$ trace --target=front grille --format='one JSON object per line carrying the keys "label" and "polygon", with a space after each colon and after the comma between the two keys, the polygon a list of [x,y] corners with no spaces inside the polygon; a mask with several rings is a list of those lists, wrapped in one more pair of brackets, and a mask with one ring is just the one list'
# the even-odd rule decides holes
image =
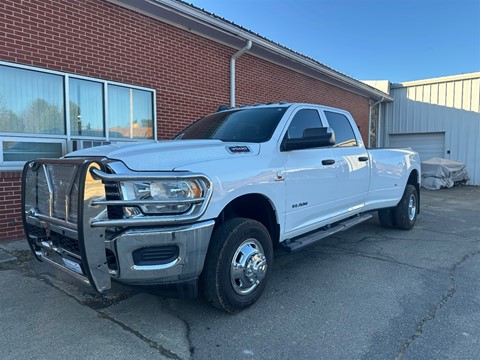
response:
{"label": "front grille", "polygon": [[29,224],[25,224],[24,226],[26,231],[31,237],[39,240],[46,239],[47,237],[45,229],[35,226]]}
{"label": "front grille", "polygon": [[61,248],[79,256],[80,256],[80,249],[78,240],[67,237],[57,233],[52,232],[50,238],[51,241],[56,247]]}
{"label": "front grille", "polygon": [[[121,197],[118,185],[118,183],[114,182],[105,182],[105,190],[106,200],[121,200]],[[123,207],[121,206],[110,205],[107,207],[108,215],[108,219],[122,219],[124,214]]]}
{"label": "front grille", "polygon": [[[26,177],[26,201],[25,203],[27,211],[31,207],[35,208],[37,212],[44,215],[74,223],[76,223],[78,219],[79,178],[78,173],[78,166],[74,164],[48,164],[40,166],[36,171],[29,170]],[[52,191],[53,199],[52,203],[50,203],[50,190]],[[67,206],[67,198],[70,202]]]}
{"label": "front grille", "polygon": [[[78,214],[80,191],[80,165],[76,163],[46,163],[40,162],[36,165],[27,166],[24,175],[23,199],[26,218],[25,230],[29,238],[38,245],[41,241],[51,242],[55,248],[63,249],[73,254],[80,256],[80,246],[76,236],[68,237],[61,233],[56,232],[49,226],[42,225],[42,221],[53,222],[65,229],[76,229],[78,220]],[[42,220],[40,222],[27,220],[31,217]]]}
{"label": "front grille", "polygon": [[[39,259],[45,260],[84,282],[90,283],[94,289],[101,293],[108,291],[111,286],[111,281],[105,251],[105,230],[86,226],[91,219],[106,217],[106,207],[102,205],[91,205],[95,200],[100,201],[105,199],[104,185],[92,175],[92,169],[101,170],[101,165],[93,159],[78,159],[39,159],[27,163],[24,167],[22,179],[22,217],[28,242]],[[87,220],[80,223],[82,216]]]}

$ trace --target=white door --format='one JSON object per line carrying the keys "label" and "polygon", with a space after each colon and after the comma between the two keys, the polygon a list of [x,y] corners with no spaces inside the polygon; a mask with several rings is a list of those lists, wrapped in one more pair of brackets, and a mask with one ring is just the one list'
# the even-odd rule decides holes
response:
{"label": "white door", "polygon": [[359,145],[350,121],[344,114],[333,111],[324,111],[324,113],[329,125],[333,129],[335,136],[335,144],[333,148],[335,159],[337,195],[337,206],[334,210],[335,215],[340,215],[344,216],[350,213],[356,212],[365,205],[368,193],[370,176],[369,155],[365,148]]}
{"label": "white door", "polygon": [[[332,216],[336,202],[337,192],[336,183],[337,179],[333,149],[330,147],[322,148],[282,151],[285,172],[284,177],[286,188],[286,210],[285,231],[287,237],[293,237],[316,228],[324,221]],[[285,136],[291,139],[302,138],[306,128],[317,128],[322,126],[318,110],[304,108],[295,113]]]}

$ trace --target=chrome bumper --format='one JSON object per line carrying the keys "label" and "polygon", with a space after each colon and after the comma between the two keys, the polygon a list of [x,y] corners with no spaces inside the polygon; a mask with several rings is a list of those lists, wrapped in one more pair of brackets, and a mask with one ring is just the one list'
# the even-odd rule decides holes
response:
{"label": "chrome bumper", "polygon": [[[144,285],[173,283],[197,278],[202,271],[210,239],[215,223],[213,220],[190,225],[165,228],[134,229],[127,231],[111,241],[106,241],[106,246],[115,254],[118,270],[111,273],[120,282],[135,285]],[[161,248],[164,247],[178,247],[178,255],[160,264],[143,264],[134,258],[133,254],[138,251]]]}

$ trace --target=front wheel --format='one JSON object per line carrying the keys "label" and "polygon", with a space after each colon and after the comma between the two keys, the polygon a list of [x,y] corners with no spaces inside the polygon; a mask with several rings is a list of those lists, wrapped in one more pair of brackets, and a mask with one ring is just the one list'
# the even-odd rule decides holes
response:
{"label": "front wheel", "polygon": [[205,297],[213,306],[231,313],[237,312],[251,305],[260,297],[264,290],[270,273],[273,259],[273,251],[271,238],[266,228],[260,223],[254,220],[242,218],[234,218],[219,226],[213,234],[210,247],[208,252],[202,277],[202,283]]}

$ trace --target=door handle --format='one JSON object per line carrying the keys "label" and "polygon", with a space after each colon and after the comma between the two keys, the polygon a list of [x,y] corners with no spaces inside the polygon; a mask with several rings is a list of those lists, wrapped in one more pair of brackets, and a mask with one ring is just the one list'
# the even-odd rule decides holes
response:
{"label": "door handle", "polygon": [[370,159],[366,156],[362,156],[357,159],[361,162],[369,161],[368,160]]}
{"label": "door handle", "polygon": [[325,165],[332,165],[336,162],[335,161],[334,159],[329,159],[325,160],[322,160],[322,164]]}

